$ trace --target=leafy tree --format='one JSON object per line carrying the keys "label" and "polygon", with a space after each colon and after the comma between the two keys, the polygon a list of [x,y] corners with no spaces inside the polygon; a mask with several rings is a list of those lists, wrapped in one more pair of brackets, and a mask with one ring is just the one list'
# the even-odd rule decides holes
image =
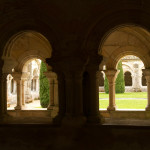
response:
{"label": "leafy tree", "polygon": [[115,92],[118,93],[124,93],[125,91],[125,86],[124,77],[122,65],[122,64],[121,60],[118,64],[117,69],[120,70],[120,71],[116,79]]}
{"label": "leafy tree", "polygon": [[49,98],[50,100],[49,91],[49,83],[47,78],[44,74],[45,71],[46,73],[47,69],[46,64],[43,62],[41,62],[40,71],[40,79],[39,77],[40,81],[40,103],[43,108],[47,108],[49,104]]}
{"label": "leafy tree", "polygon": [[105,74],[104,86],[105,92],[106,93],[108,94],[109,92],[109,87],[108,80]]}
{"label": "leafy tree", "polygon": [[[124,77],[122,65],[122,64],[121,60],[118,64],[117,69],[120,70],[120,71],[116,79],[115,90],[116,93],[124,93],[125,91],[125,86]],[[105,75],[104,85],[105,93],[109,93],[109,86],[107,77]]]}

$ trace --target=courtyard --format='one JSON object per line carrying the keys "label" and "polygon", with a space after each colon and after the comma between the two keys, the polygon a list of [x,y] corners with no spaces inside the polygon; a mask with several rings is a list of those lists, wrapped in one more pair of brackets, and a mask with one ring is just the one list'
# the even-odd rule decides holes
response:
{"label": "courtyard", "polygon": [[[129,109],[138,110],[136,109],[141,110],[145,110],[145,108],[147,104],[147,92],[127,92],[125,93],[119,93],[115,94],[116,98],[116,105],[118,110],[121,109],[127,109],[125,110]],[[105,92],[100,92],[99,95],[99,103],[100,107],[99,105],[100,110],[104,110],[107,109],[107,108],[109,104],[109,94],[103,93]]]}

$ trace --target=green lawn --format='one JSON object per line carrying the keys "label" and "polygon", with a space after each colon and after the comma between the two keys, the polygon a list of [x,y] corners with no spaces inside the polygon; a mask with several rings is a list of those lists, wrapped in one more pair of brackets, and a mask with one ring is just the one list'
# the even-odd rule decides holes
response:
{"label": "green lawn", "polygon": [[[130,92],[132,93],[126,92],[128,93],[125,93],[121,94],[123,93],[119,94],[121,93],[115,95],[117,99],[118,98],[147,98],[147,92]],[[99,93],[99,97],[100,99],[103,98],[109,98],[109,94],[103,93]]]}
{"label": "green lawn", "polygon": [[[118,109],[145,109],[145,108],[147,104],[147,99],[124,99],[127,98],[147,98],[147,93],[145,92],[135,92],[133,93],[128,93],[120,94],[116,94],[116,105]],[[106,109],[108,106],[108,101],[109,103],[108,97],[109,99],[109,94],[101,93],[99,94],[100,102],[100,108],[102,109]],[[108,98],[105,100],[100,100],[103,98]],[[117,101],[117,98],[125,98],[123,99],[118,100],[120,99],[118,99]]]}

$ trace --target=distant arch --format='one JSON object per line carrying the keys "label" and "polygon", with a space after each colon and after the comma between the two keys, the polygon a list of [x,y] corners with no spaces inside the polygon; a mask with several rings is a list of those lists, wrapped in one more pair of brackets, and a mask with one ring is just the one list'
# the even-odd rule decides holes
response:
{"label": "distant arch", "polygon": [[132,86],[132,77],[131,72],[127,71],[124,73],[125,86]]}

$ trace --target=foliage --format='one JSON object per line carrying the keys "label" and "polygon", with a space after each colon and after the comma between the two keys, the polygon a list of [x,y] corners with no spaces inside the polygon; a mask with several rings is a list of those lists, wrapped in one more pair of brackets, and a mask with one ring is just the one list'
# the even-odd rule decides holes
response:
{"label": "foliage", "polygon": [[47,108],[49,103],[50,96],[49,95],[49,84],[48,80],[44,74],[45,71],[46,73],[47,69],[46,64],[43,62],[41,62],[40,71],[40,103],[43,108]]}
{"label": "foliage", "polygon": [[125,86],[124,77],[122,65],[122,64],[121,60],[118,64],[117,69],[120,70],[120,71],[116,79],[115,90],[116,93],[124,93],[125,91]]}
{"label": "foliage", "polygon": [[104,86],[105,92],[106,93],[108,94],[109,93],[109,89],[108,80],[105,74]]}
{"label": "foliage", "polygon": [[[125,91],[125,86],[124,77],[122,65],[122,64],[121,60],[118,64],[117,69],[120,70],[120,71],[116,79],[115,90],[116,93],[124,93]],[[104,85],[105,93],[109,93],[109,86],[107,77],[105,75]]]}

